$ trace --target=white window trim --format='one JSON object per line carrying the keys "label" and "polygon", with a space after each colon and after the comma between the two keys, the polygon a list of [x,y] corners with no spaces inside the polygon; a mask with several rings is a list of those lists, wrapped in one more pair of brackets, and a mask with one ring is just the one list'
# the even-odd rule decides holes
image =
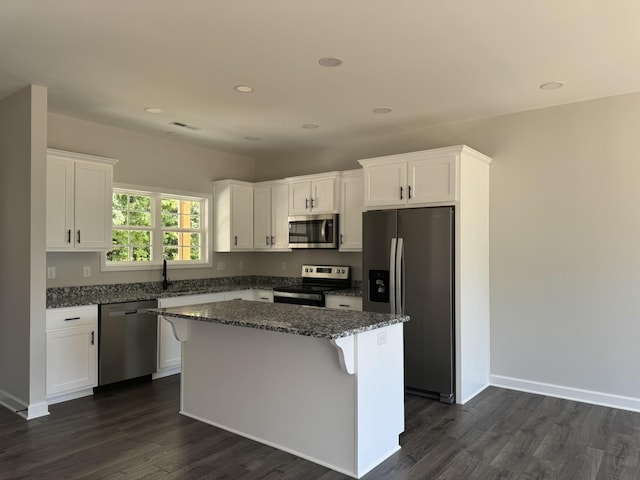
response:
{"label": "white window trim", "polygon": [[[211,194],[196,192],[187,192],[177,190],[118,183],[114,183],[113,188],[143,193],[168,196],[172,196],[196,199],[204,199],[203,211],[201,214],[201,221],[205,223],[203,230],[206,234],[202,242],[202,252],[204,259],[197,261],[170,261],[167,263],[175,268],[185,269],[194,268],[212,268],[212,254],[210,246],[213,238],[211,228],[213,224],[213,210],[212,206],[213,198]],[[101,271],[107,272],[116,271],[130,271],[161,270],[163,262],[162,259],[136,264],[108,264],[106,261],[106,252],[101,253]],[[153,231],[154,234],[161,231],[159,226],[154,226]],[[155,215],[154,207],[152,204],[152,214]]]}

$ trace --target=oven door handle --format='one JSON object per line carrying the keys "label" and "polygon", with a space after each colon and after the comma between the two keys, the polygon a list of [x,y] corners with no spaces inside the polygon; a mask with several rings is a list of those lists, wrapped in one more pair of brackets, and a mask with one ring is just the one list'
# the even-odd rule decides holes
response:
{"label": "oven door handle", "polygon": [[274,297],[280,297],[295,298],[315,301],[322,300],[323,297],[322,294],[300,293],[274,291],[273,293]]}
{"label": "oven door handle", "polygon": [[322,239],[325,243],[327,239],[327,220],[323,220],[321,230]]}

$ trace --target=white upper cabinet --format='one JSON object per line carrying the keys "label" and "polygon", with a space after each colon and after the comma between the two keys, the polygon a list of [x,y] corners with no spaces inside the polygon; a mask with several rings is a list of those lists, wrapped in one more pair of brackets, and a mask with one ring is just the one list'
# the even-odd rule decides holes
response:
{"label": "white upper cabinet", "polygon": [[289,178],[285,179],[289,182],[289,215],[302,215],[314,213],[338,213],[339,203],[339,190],[338,186],[339,172],[330,172],[330,173]]}
{"label": "white upper cabinet", "polygon": [[283,181],[254,183],[254,248],[258,250],[274,251],[288,250],[288,218],[289,196],[289,185]]}
{"label": "white upper cabinet", "polygon": [[364,194],[363,171],[360,169],[356,170],[342,172],[341,183],[340,205],[339,228],[340,239],[339,244],[339,251],[362,251],[362,218]]}
{"label": "white upper cabinet", "polygon": [[474,150],[463,146],[444,148],[362,160],[358,161],[364,167],[364,202],[365,208],[373,208],[418,206],[441,203],[451,203],[460,199],[457,187],[459,163],[461,156],[470,154]]}
{"label": "white upper cabinet", "polygon": [[74,250],[93,251],[107,250],[111,248],[112,206],[113,166],[118,160],[48,149],[47,162],[47,180],[46,245],[47,251],[70,251]]}
{"label": "white upper cabinet", "polygon": [[219,252],[241,251],[252,250],[254,237],[253,232],[253,184],[235,180],[223,180],[214,183],[214,251]]}

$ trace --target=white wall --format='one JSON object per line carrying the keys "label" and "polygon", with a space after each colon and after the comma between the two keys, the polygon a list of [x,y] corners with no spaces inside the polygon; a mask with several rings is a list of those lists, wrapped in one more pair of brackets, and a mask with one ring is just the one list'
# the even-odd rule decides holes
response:
{"label": "white wall", "polygon": [[637,345],[640,338],[640,218],[640,159],[635,149],[638,132],[639,93],[557,107],[374,138],[324,149],[256,161],[256,178],[260,180],[303,173],[353,168],[356,159],[466,143],[492,158],[490,214],[491,296],[491,370],[496,384],[640,410],[640,356]]}
{"label": "white wall", "polygon": [[46,158],[47,92],[44,87],[30,86],[0,101],[0,190],[2,197],[0,204],[0,222],[3,226],[3,233],[0,237],[0,251],[4,252],[0,274],[0,361],[0,403],[15,410],[27,409],[24,415],[31,418],[48,413],[45,400],[45,260],[44,245],[45,223]]}
{"label": "white wall", "polygon": [[[254,160],[198,146],[191,145],[159,136],[140,133],[50,113],[49,117],[48,146],[52,148],[119,159],[114,170],[114,182],[192,192],[212,194],[212,181],[227,178],[252,180],[254,175]],[[100,284],[126,282],[161,281],[161,269],[136,272],[100,272],[100,255],[96,253],[75,253],[47,253],[47,266],[56,266],[56,278],[47,282],[47,287]],[[223,272],[216,269],[217,260],[224,260],[224,254],[213,254],[213,268],[173,269],[169,272],[170,279],[202,278],[226,275],[246,274],[248,269],[238,270],[239,262],[243,259],[246,266],[251,263],[241,254],[236,254],[232,261],[225,261],[226,268]],[[91,266],[91,278],[83,278],[83,266]]]}

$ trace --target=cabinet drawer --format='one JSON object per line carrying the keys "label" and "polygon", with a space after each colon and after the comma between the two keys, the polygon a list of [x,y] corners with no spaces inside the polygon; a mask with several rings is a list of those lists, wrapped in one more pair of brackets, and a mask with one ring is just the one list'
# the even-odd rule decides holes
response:
{"label": "cabinet drawer", "polygon": [[267,290],[255,290],[255,300],[258,301],[268,303],[273,303],[273,291]]}
{"label": "cabinet drawer", "polygon": [[326,307],[347,310],[351,310],[362,311],[362,297],[345,296],[333,295],[326,295]]}
{"label": "cabinet drawer", "polygon": [[85,325],[97,325],[98,313],[96,305],[50,309],[46,311],[46,330],[48,331],[63,328],[77,327]]}

